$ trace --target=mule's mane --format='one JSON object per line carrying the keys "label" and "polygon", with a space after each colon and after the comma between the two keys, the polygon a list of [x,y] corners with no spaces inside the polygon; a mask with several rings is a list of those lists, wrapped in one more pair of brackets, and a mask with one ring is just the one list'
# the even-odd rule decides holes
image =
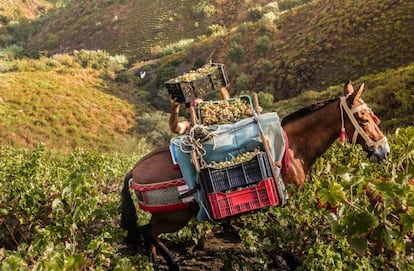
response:
{"label": "mule's mane", "polygon": [[296,120],[308,115],[313,112],[314,112],[327,105],[338,100],[340,98],[333,98],[335,99],[330,99],[322,101],[319,101],[304,108],[300,109],[297,111],[288,115],[289,116],[284,117],[282,121],[282,126]]}

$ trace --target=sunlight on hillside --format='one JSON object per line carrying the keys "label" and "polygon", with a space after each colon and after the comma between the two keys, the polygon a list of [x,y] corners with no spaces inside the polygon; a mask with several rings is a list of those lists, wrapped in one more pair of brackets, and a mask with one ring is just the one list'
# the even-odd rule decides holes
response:
{"label": "sunlight on hillside", "polygon": [[0,74],[0,80],[2,84],[0,91],[1,102],[0,143],[18,146],[32,146],[39,142],[43,141],[50,147],[56,147],[64,149],[71,149],[75,147],[96,147],[112,149],[116,145],[120,143],[134,125],[135,110],[133,105],[112,95],[104,94],[105,87],[98,71],[89,69],[64,69],[41,72],[25,72]]}

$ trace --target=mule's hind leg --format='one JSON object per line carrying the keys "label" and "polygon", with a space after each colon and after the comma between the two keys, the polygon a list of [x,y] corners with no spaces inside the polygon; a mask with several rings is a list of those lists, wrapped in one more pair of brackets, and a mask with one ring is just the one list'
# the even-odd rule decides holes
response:
{"label": "mule's hind leg", "polygon": [[192,204],[190,208],[188,209],[178,211],[154,214],[152,215],[150,223],[141,228],[142,233],[146,242],[154,246],[158,252],[162,255],[167,262],[169,267],[169,270],[174,271],[179,270],[179,266],[177,258],[173,255],[167,247],[158,238],[159,235],[163,233],[170,233],[175,232],[179,230],[185,226],[189,221],[198,211],[198,205]]}
{"label": "mule's hind leg", "polygon": [[144,244],[148,251],[150,260],[155,262],[155,253],[154,248],[160,253],[167,262],[170,271],[179,271],[178,259],[175,257],[165,245],[164,243],[159,240],[157,236],[153,236],[153,234],[151,230],[151,226],[152,225],[149,224],[142,226],[139,229],[144,239]]}

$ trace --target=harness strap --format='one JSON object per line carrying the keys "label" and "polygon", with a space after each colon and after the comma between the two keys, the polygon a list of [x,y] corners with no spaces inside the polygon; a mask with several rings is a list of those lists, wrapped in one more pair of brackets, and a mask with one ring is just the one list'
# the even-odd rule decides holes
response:
{"label": "harness strap", "polygon": [[355,129],[352,139],[352,144],[354,145],[356,144],[357,136],[360,135],[365,141],[365,142],[370,150],[374,149],[387,143],[387,139],[385,136],[379,140],[375,142],[369,138],[367,134],[365,132],[360,126],[357,120],[355,119],[354,114],[364,109],[369,110],[367,111],[372,112],[372,110],[361,100],[363,104],[359,106],[352,109],[349,108],[346,102],[346,97],[341,97],[340,100],[341,115],[342,125],[342,130],[344,130],[344,122],[343,115],[342,111],[344,110],[353,125]]}

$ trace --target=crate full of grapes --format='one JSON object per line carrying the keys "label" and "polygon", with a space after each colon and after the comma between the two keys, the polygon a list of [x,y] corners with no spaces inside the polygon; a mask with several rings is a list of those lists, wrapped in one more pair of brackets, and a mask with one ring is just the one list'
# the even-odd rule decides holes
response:
{"label": "crate full of grapes", "polygon": [[217,91],[222,87],[226,87],[228,84],[228,80],[225,74],[224,68],[223,64],[216,63],[212,63],[195,70],[193,70],[175,78],[169,80],[165,82],[165,86],[169,92],[170,96],[178,102],[185,103],[189,102],[193,99],[197,97],[204,98],[212,94]]}
{"label": "crate full of grapes", "polygon": [[210,101],[206,101],[201,103],[198,107],[198,115],[202,124],[207,126],[217,124],[227,124],[234,123],[242,119],[252,116],[253,111],[253,107],[251,98],[247,95],[242,95],[226,100]]}
{"label": "crate full of grapes", "polygon": [[244,186],[254,184],[266,178],[272,177],[272,173],[267,155],[266,153],[256,149],[255,151],[243,153],[235,157],[229,161],[217,162],[212,162],[200,170],[200,177],[204,192],[208,194],[213,192],[234,190]]}

